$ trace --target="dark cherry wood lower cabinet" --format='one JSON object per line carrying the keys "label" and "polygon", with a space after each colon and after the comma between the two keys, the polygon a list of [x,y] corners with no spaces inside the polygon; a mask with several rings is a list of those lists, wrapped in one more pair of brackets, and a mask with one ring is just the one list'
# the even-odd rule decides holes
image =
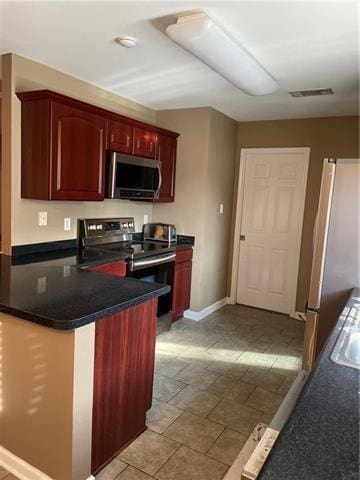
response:
{"label": "dark cherry wood lower cabinet", "polygon": [[126,265],[125,261],[119,261],[115,262],[98,265],[92,266],[87,268],[87,270],[89,270],[106,274],[123,277],[126,276]]}
{"label": "dark cherry wood lower cabinet", "polygon": [[172,318],[174,322],[183,315],[184,311],[188,309],[190,305],[191,284],[192,264],[192,256],[193,252],[191,247],[188,249],[178,250],[176,254],[174,275],[173,294],[173,299]]}
{"label": "dark cherry wood lower cabinet", "polygon": [[109,317],[97,321],[95,328],[95,356],[93,410],[92,454],[92,474],[96,473],[114,457],[127,444],[145,430],[146,411],[151,407],[157,320],[156,316],[157,306],[157,298],[144,303]]}

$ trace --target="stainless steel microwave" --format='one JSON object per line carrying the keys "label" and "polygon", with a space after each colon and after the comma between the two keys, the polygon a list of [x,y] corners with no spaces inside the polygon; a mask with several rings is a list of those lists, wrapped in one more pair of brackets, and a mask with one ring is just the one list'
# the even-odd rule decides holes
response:
{"label": "stainless steel microwave", "polygon": [[139,200],[152,200],[158,198],[161,185],[161,162],[151,159],[113,152],[109,152],[106,168],[106,198],[113,198]]}

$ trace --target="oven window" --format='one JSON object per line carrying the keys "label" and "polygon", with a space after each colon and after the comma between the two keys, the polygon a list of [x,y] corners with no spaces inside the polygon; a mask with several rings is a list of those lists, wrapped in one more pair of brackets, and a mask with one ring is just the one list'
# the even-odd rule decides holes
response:
{"label": "oven window", "polygon": [[118,162],[116,166],[115,188],[139,189],[144,190],[149,190],[156,191],[159,180],[159,176],[158,169],[147,166],[136,165],[132,165],[124,163]]}
{"label": "oven window", "polygon": [[[174,266],[174,261],[162,264],[155,266],[148,267],[129,273],[129,276],[139,279],[143,281],[151,282],[170,285],[171,287],[173,286]],[[161,316],[170,312],[172,308],[172,290],[168,294],[163,295],[158,298],[158,308],[157,315]]]}

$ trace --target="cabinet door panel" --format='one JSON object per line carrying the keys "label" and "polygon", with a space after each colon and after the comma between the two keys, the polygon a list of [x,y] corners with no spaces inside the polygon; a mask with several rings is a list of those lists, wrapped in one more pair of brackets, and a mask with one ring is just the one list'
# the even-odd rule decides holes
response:
{"label": "cabinet door panel", "polygon": [[160,202],[173,202],[175,193],[175,180],[176,158],[177,139],[175,138],[160,134],[158,138],[157,153],[157,159],[161,162],[162,182],[158,200]]}
{"label": "cabinet door panel", "polygon": [[63,104],[53,102],[51,111],[52,133],[51,168],[51,188],[50,199],[65,200],[104,200],[104,169],[105,147],[106,119],[100,116],[81,109]]}
{"label": "cabinet door panel", "polygon": [[157,320],[156,316],[157,304],[157,299],[152,300],[96,322],[95,331],[95,349],[93,417],[92,452],[92,474],[96,473],[107,463],[128,443],[145,429],[146,412],[151,405]]}
{"label": "cabinet door panel", "polygon": [[189,308],[190,304],[191,282],[192,263],[191,261],[180,263],[175,265],[174,279],[173,296],[173,320],[180,318],[183,314],[185,310]]}
{"label": "cabinet door panel", "polygon": [[110,120],[108,124],[108,148],[113,151],[130,154],[132,153],[133,139],[133,128],[131,125],[121,122]]}
{"label": "cabinet door panel", "polygon": [[134,142],[133,153],[136,155],[151,158],[155,158],[156,152],[156,144],[157,136],[155,132],[148,131],[138,127],[134,127]]}

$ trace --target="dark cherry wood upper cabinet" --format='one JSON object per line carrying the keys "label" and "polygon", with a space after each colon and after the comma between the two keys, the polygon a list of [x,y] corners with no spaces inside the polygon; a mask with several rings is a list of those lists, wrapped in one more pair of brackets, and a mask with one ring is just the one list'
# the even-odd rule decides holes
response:
{"label": "dark cherry wood upper cabinet", "polygon": [[156,132],[137,127],[135,127],[134,132],[133,153],[138,156],[146,157],[151,158],[155,158],[156,152],[157,136]]}
{"label": "dark cherry wood upper cabinet", "polygon": [[54,102],[51,102],[51,140],[52,148],[50,152],[52,176],[51,180],[50,199],[63,200],[103,200],[104,196],[105,143],[106,139],[106,119],[98,115],[76,108]]}
{"label": "dark cherry wood upper cabinet", "polygon": [[183,315],[184,311],[188,309],[190,305],[191,286],[192,266],[192,259],[193,251],[191,247],[186,249],[178,250],[176,253],[174,274],[173,293],[172,318],[174,322]]}
{"label": "dark cherry wood upper cabinet", "polygon": [[21,93],[17,94],[22,102],[22,158],[21,181],[21,197],[26,198],[49,200],[104,200],[104,178],[107,119],[87,105],[47,91]]}
{"label": "dark cherry wood upper cabinet", "polygon": [[128,154],[162,160],[162,186],[158,202],[169,202],[174,200],[175,180],[176,140],[179,134],[126,117],[49,90],[38,91],[24,92],[16,94],[22,103],[22,148],[21,193],[22,198],[49,200],[87,200],[100,201],[104,199],[105,183],[105,157],[107,149]]}
{"label": "dark cherry wood upper cabinet", "polygon": [[113,151],[130,154],[132,153],[133,145],[133,126],[127,123],[113,120],[109,120],[108,125],[108,149]]}
{"label": "dark cherry wood upper cabinet", "polygon": [[155,201],[162,202],[173,202],[175,198],[175,181],[176,161],[177,141],[176,137],[174,137],[162,134],[158,134],[158,139],[156,159],[161,161],[161,165],[162,181],[158,199]]}

